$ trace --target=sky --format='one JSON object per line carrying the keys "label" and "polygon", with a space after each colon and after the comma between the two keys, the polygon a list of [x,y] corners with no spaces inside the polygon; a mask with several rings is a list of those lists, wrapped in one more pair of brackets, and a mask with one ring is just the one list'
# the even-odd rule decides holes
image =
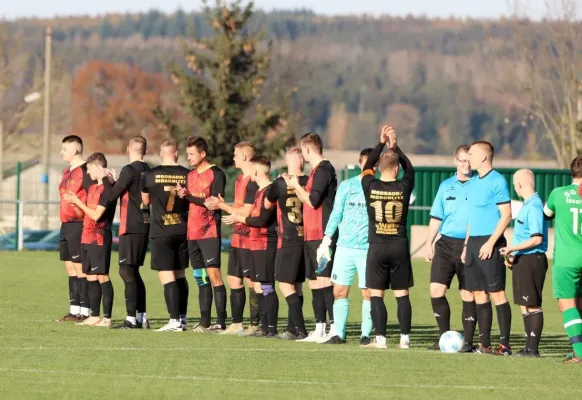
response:
{"label": "sky", "polygon": [[[497,18],[508,14],[510,9],[509,4],[514,0],[355,0],[255,0],[256,7],[267,11],[275,9],[295,9],[308,8],[318,13],[331,15],[344,14],[362,14],[419,15],[423,14],[429,17],[448,17],[452,15],[459,17]],[[198,0],[101,0],[97,1],[79,0],[23,0],[15,1],[5,0],[0,8],[0,18],[13,19],[21,17],[46,17],[72,15],[97,15],[115,12],[137,12],[155,9],[167,12],[171,12],[181,8],[186,11],[201,10],[202,1]],[[527,7],[532,18],[537,19],[545,13],[545,0],[518,0]]]}

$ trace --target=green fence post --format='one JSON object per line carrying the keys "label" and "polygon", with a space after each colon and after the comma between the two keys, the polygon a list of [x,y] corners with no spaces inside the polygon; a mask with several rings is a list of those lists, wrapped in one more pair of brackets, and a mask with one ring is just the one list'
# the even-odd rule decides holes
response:
{"label": "green fence post", "polygon": [[15,239],[16,237],[15,244],[15,250],[18,250],[18,246],[20,238],[20,230],[19,209],[21,206],[20,202],[21,198],[21,175],[22,165],[20,161],[16,164],[16,216],[15,225],[16,231]]}

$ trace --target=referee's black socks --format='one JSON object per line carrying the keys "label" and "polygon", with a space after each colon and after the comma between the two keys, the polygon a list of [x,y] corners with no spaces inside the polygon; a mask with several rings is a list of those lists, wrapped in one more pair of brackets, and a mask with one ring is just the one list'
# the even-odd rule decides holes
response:
{"label": "referee's black socks", "polygon": [[479,328],[479,343],[484,347],[491,347],[491,338],[492,316],[492,307],[490,302],[485,303],[476,305],[477,315],[477,320]]}
{"label": "referee's black socks", "polygon": [[535,352],[539,352],[539,344],[543,329],[544,321],[543,310],[539,309],[540,310],[531,311],[529,314],[529,330],[528,334],[529,338],[528,349]]}
{"label": "referee's black socks", "polygon": [[466,344],[473,345],[474,334],[477,322],[477,307],[475,301],[468,302],[463,300],[462,315],[462,322],[464,334],[464,340]]}
{"label": "referee's black socks", "polygon": [[508,302],[496,306],[497,316],[500,332],[500,344],[506,347],[510,347],[509,343],[511,327],[511,308]]}
{"label": "referee's black socks", "polygon": [[450,315],[451,313],[449,304],[447,298],[444,296],[436,298],[431,298],[431,302],[434,315],[438,325],[439,329],[441,335],[446,332],[450,330]]}

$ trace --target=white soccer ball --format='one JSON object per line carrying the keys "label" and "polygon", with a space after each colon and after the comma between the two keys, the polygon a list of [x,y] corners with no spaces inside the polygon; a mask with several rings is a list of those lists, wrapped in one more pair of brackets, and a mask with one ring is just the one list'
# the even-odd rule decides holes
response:
{"label": "white soccer ball", "polygon": [[439,346],[441,351],[445,353],[454,353],[458,352],[462,349],[464,342],[464,337],[459,332],[453,331],[447,331],[441,335],[439,342]]}

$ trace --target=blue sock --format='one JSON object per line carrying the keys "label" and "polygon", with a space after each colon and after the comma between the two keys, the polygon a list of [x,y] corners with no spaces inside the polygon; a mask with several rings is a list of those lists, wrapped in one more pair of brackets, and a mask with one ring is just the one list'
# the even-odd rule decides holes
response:
{"label": "blue sock", "polygon": [[333,304],[334,320],[335,328],[337,336],[344,340],[346,339],[346,328],[349,311],[349,301],[346,297],[342,299],[336,299]]}
{"label": "blue sock", "polygon": [[370,300],[363,300],[362,305],[362,314],[361,333],[361,337],[369,337],[373,328],[373,324],[371,314],[371,304]]}

